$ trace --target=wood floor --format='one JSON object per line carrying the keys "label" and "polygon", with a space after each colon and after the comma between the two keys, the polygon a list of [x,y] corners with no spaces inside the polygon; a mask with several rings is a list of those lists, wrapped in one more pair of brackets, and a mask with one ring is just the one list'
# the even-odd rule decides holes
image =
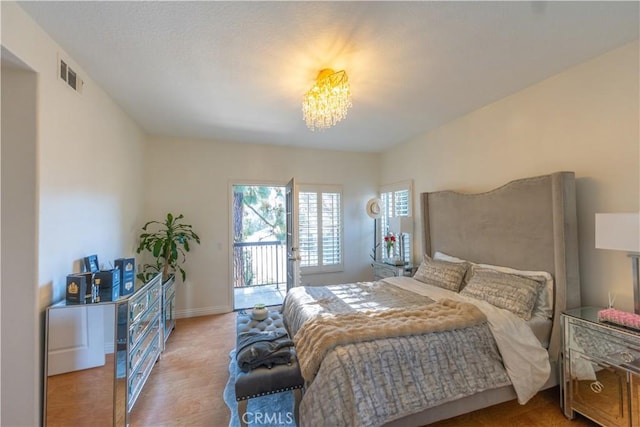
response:
{"label": "wood floor", "polygon": [[[135,406],[130,420],[133,427],[161,426],[218,427],[228,426],[229,420],[229,411],[221,396],[228,378],[229,353],[235,345],[235,326],[236,312],[227,314],[178,320],[176,329],[169,339],[167,349],[153,370]],[[566,420],[559,408],[558,388],[554,388],[540,393],[524,406],[513,401],[433,424],[438,427],[499,426],[541,426],[593,427],[597,425],[579,416],[573,421]]]}

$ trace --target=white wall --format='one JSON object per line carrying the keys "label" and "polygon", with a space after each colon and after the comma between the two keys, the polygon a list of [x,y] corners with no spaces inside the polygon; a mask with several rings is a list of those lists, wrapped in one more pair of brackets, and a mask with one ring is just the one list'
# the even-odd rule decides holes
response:
{"label": "white wall", "polygon": [[21,356],[17,358],[4,357],[1,362],[1,386],[3,399],[0,411],[0,425],[18,425],[26,421],[22,416],[33,412],[33,400],[27,399],[13,400],[12,395],[31,395],[38,389],[39,379],[36,375],[22,376],[26,372],[34,372],[34,366],[39,366],[37,338],[32,334],[22,334],[17,331],[16,324],[28,331],[37,331],[38,317],[36,306],[36,228],[37,220],[36,157],[37,81],[35,73],[23,67],[17,66],[7,60],[7,54],[3,51],[2,64],[2,124],[1,141],[2,163],[2,229],[1,250],[3,263],[0,313],[2,320],[2,349]]}
{"label": "white wall", "polygon": [[145,172],[145,219],[162,220],[167,212],[182,213],[201,238],[202,244],[194,246],[185,265],[187,284],[178,283],[176,302],[178,317],[224,312],[232,310],[230,249],[232,244],[230,233],[231,204],[229,194],[229,186],[234,183],[252,181],[284,185],[294,176],[299,184],[339,184],[343,186],[345,247],[345,272],[303,276],[303,284],[341,283],[372,278],[369,256],[372,244],[373,221],[365,213],[366,200],[377,193],[379,170],[379,155],[220,142],[216,141],[150,138],[145,151],[149,166]]}
{"label": "white wall", "polygon": [[[95,252],[103,263],[118,257],[132,255],[138,227],[142,220],[142,178],[144,133],[83,70],[27,15],[13,2],[2,2],[2,46],[37,73],[37,151],[36,155],[38,196],[37,253],[37,281],[32,289],[24,288],[25,296],[32,292],[37,298],[32,301],[16,301],[15,309],[41,313],[47,305],[64,297],[65,276],[79,269],[78,259]],[[14,377],[24,384],[33,386],[29,389],[13,389],[11,394],[2,394],[2,420],[13,420],[8,425],[34,426],[39,423],[40,405],[42,338],[42,325],[39,321],[34,328],[19,328],[25,340],[32,339],[36,347],[36,365],[30,362],[24,367],[22,361],[33,355],[2,347],[2,363],[16,367]],[[82,95],[73,91],[57,78],[57,55],[62,54],[85,81]]]}
{"label": "white wall", "polygon": [[[562,170],[576,172],[582,302],[586,305],[606,305],[609,290],[617,294],[616,307],[633,311],[631,263],[624,253],[594,249],[594,217],[596,212],[639,212],[640,174],[639,46],[636,42],[612,51],[541,82],[513,95],[493,103],[384,153],[382,160],[382,184],[406,179],[407,169],[415,180],[415,195],[425,191],[452,189],[468,192],[486,191],[514,179],[545,174]],[[401,170],[396,166],[399,162],[407,166]],[[417,247],[414,253],[421,253],[423,248]]]}

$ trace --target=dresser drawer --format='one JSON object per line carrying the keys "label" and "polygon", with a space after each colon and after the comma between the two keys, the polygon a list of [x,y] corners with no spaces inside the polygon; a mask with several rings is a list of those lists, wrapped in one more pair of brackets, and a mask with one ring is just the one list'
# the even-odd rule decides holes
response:
{"label": "dresser drawer", "polygon": [[129,305],[129,318],[130,322],[134,322],[138,320],[141,315],[146,311],[150,303],[149,298],[149,292],[147,291],[138,296],[133,299]]}
{"label": "dresser drawer", "polygon": [[578,352],[595,359],[612,365],[629,369],[640,372],[640,339],[636,336],[616,330],[593,326],[589,323],[580,321],[575,319],[568,320],[568,345],[569,349]]}
{"label": "dresser drawer", "polygon": [[171,279],[170,283],[163,285],[164,291],[164,299],[167,300],[171,298],[175,293],[176,289],[176,284],[175,279]]}
{"label": "dresser drawer", "polygon": [[148,290],[149,296],[149,301],[152,303],[157,300],[161,297],[162,289],[161,283],[159,281],[157,284],[153,286]]}
{"label": "dresser drawer", "polygon": [[129,306],[129,316],[130,322],[134,322],[138,320],[147,310],[152,304],[159,300],[161,295],[162,289],[159,282],[152,286],[144,292],[137,296],[133,298]]}
{"label": "dresser drawer", "polygon": [[[130,352],[129,361],[129,368],[131,372],[135,371],[138,367],[140,363],[143,359],[146,352],[155,342],[158,338],[156,335],[158,334],[158,330],[156,326],[147,328],[139,342],[134,346]],[[160,320],[157,316],[152,322],[155,326]]]}
{"label": "dresser drawer", "polygon": [[158,317],[160,316],[161,306],[160,301],[156,301],[150,308],[140,316],[139,320],[132,324],[130,330],[129,339],[131,347],[135,346],[143,337],[149,328],[157,327]]}
{"label": "dresser drawer", "polygon": [[160,353],[161,348],[160,333],[158,329],[152,333],[152,338],[146,349],[144,349],[142,357],[137,364],[137,368],[133,370],[128,380],[128,409],[130,410],[133,406],[152,368]]}
{"label": "dresser drawer", "polygon": [[570,386],[573,408],[589,418],[594,419],[605,425],[613,427],[624,427],[629,426],[630,419],[629,398],[627,391],[627,374],[625,370],[599,362],[574,350],[570,350],[570,359],[572,363],[572,370],[577,374],[571,378]]}

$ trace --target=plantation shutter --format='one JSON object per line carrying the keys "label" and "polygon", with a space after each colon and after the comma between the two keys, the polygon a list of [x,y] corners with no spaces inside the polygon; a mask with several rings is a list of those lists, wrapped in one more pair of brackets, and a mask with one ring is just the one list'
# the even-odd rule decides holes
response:
{"label": "plantation shutter", "polygon": [[299,209],[299,244],[301,260],[300,267],[318,266],[318,223],[317,206],[318,202],[317,193],[309,192],[300,192],[298,197]]}
{"label": "plantation shutter", "polygon": [[342,253],[343,235],[342,218],[341,189],[331,186],[301,186],[299,193],[299,242],[301,261],[300,266],[307,272],[337,271],[342,268],[343,258]]}
{"label": "plantation shutter", "polygon": [[323,265],[336,265],[341,263],[341,232],[342,226],[341,222],[340,193],[322,193],[322,243]]}
{"label": "plantation shutter", "polygon": [[[380,198],[382,202],[383,212],[380,221],[380,230],[381,236],[385,236],[389,231],[389,219],[395,217],[408,216],[412,216],[412,205],[411,201],[412,185],[412,181],[406,181],[397,184],[385,186],[381,188]],[[405,257],[405,261],[410,262],[412,244],[411,240],[413,236],[409,235],[404,239],[405,246],[404,251]],[[399,253],[397,245],[393,252]]]}

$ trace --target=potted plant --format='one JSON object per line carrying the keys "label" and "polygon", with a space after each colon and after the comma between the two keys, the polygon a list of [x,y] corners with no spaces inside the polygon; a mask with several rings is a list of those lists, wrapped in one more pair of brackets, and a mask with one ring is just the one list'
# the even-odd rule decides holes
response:
{"label": "potted plant", "polygon": [[138,279],[146,282],[161,271],[163,283],[167,280],[170,275],[180,271],[183,282],[186,277],[186,272],[181,266],[186,259],[186,253],[190,251],[190,240],[200,244],[200,238],[192,229],[192,225],[180,222],[185,217],[181,214],[175,217],[169,212],[163,222],[155,221],[149,221],[142,227],[143,233],[139,235],[140,241],[135,252],[149,251],[155,259],[155,264],[144,264],[141,272],[137,274]]}

